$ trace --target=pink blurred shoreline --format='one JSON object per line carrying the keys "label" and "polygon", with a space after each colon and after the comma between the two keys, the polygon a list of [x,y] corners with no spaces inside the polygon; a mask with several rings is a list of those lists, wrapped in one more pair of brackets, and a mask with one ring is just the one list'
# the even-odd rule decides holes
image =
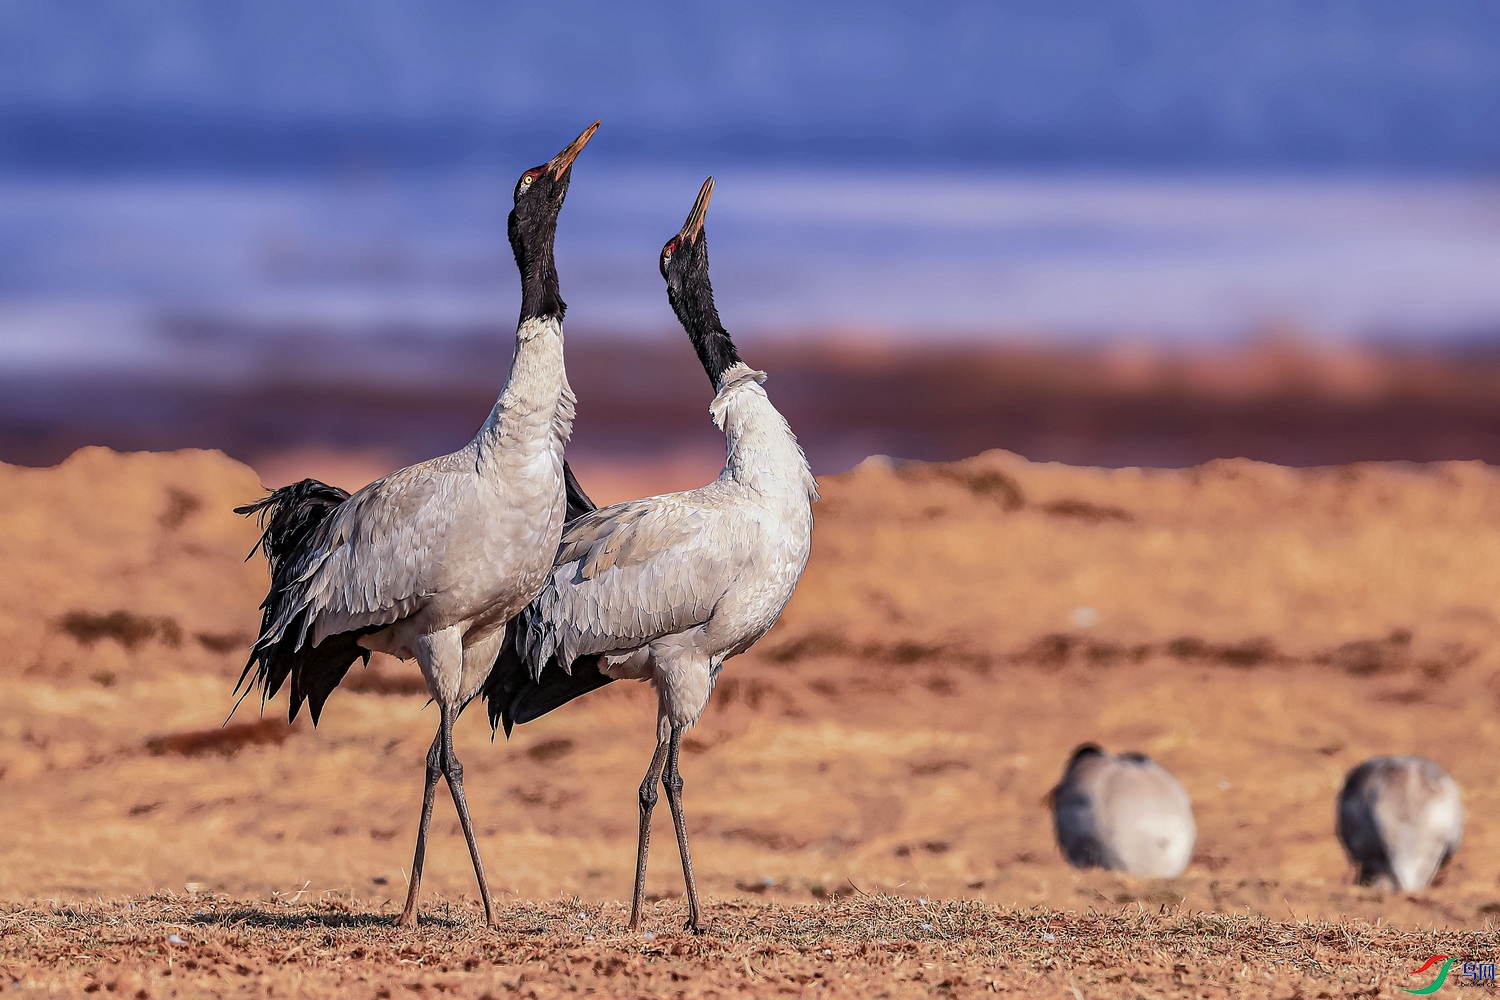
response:
{"label": "pink blurred shoreline", "polygon": [[[783,338],[746,343],[746,360],[772,374],[767,387],[798,433],[818,473],[842,471],[871,453],[926,460],[950,460],[1001,447],[1033,459],[1079,465],[1185,467],[1216,458],[1248,457],[1297,467],[1383,460],[1427,461],[1477,459],[1500,465],[1500,351],[1356,347],[1304,341],[1290,334],[1265,336],[1242,346],[1190,351],[1117,343],[1098,349],[1009,344],[1005,346]],[[351,375],[317,363],[214,384],[169,376],[0,377],[0,462],[50,466],[88,443],[129,450],[217,447],[280,481],[309,465],[377,473],[460,446],[487,412],[505,373],[496,332],[450,342],[439,356],[426,344],[428,372],[461,374],[401,380],[399,363]],[[674,338],[630,340],[576,336],[569,341],[569,373],[580,402],[571,454],[581,469],[594,465],[606,479],[646,465],[661,470],[664,481],[690,483],[716,471],[723,443],[706,416],[711,388],[691,353]]]}

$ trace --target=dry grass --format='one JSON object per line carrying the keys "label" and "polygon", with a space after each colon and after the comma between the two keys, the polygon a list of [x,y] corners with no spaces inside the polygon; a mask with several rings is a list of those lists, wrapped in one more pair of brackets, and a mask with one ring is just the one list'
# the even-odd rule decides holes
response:
{"label": "dry grass", "polygon": [[[679,937],[681,876],[661,816],[649,882],[652,940],[622,935],[634,853],[636,789],[651,751],[654,716],[649,690],[620,682],[493,744],[478,712],[467,714],[455,734],[490,876],[505,901],[502,930],[479,928],[469,864],[449,803],[440,803],[426,875],[428,925],[412,933],[395,928],[433,726],[412,667],[378,657],[334,694],[320,728],[285,725],[283,700],[221,728],[264,584],[263,565],[243,562],[255,529],[226,511],[256,492],[250,471],[212,454],[118,456],[95,450],[56,470],[0,470],[0,633],[9,654],[0,663],[0,901],[0,980],[64,992],[371,995],[420,983],[424,992],[797,993],[816,980],[827,993],[907,995],[1008,989],[1028,995],[1390,995],[1431,952],[1493,960],[1500,885],[1500,787],[1491,780],[1500,729],[1500,475],[1477,465],[1303,471],[1229,462],[1182,473],[1076,470],[991,454],[953,468],[871,466],[825,482],[811,566],[782,626],[726,669],[707,715],[685,743],[686,805],[713,933]],[[1155,884],[1069,868],[1057,854],[1043,799],[1072,746],[1085,739],[1149,753],[1179,776],[1193,797],[1201,837],[1184,876]],[[1440,885],[1413,895],[1357,888],[1332,833],[1334,793],[1349,766],[1380,752],[1420,752],[1444,763],[1466,789],[1467,840]]]}
{"label": "dry grass", "polygon": [[284,902],[249,904],[220,896],[168,895],[0,910],[0,964],[14,988],[146,998],[202,995],[390,997],[420,995],[553,997],[581,993],[621,996],[799,995],[811,988],[828,997],[958,996],[994,992],[1032,996],[1273,997],[1398,996],[1397,986],[1420,984],[1404,974],[1428,954],[1494,956],[1495,933],[1406,932],[1355,922],[1280,922],[1254,916],[1137,909],[1082,913],[859,895],[818,904],[723,902],[708,907],[710,930],[699,937],[676,932],[682,907],[663,903],[649,916],[655,931],[629,934],[619,904],[521,902],[503,908],[498,929],[485,929],[477,906],[467,901],[438,901],[433,916],[415,930],[397,928],[391,913],[371,913],[334,897],[310,902],[295,895]]}

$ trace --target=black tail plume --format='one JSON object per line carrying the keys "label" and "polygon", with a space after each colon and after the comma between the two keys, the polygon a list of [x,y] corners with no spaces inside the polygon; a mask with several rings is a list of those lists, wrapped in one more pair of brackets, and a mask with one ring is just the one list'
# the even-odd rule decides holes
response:
{"label": "black tail plume", "polygon": [[563,466],[566,501],[566,508],[565,521],[569,523],[598,508],[582,489],[569,465],[565,459]]}
{"label": "black tail plume", "polygon": [[258,515],[263,532],[257,547],[263,551],[272,567],[273,576],[288,554],[299,548],[330,513],[351,496],[347,491],[312,479],[305,479],[300,482],[271,491],[262,499],[254,503],[234,508],[234,512],[248,517]]}
{"label": "black tail plume", "polygon": [[506,637],[495,666],[481,691],[493,730],[502,726],[508,739],[515,725],[532,721],[582,695],[610,683],[613,679],[599,672],[600,656],[587,656],[575,660],[570,674],[557,667],[555,660],[542,671],[540,680],[533,680],[518,652],[515,635],[519,620],[513,618],[507,625]]}
{"label": "black tail plume", "polygon": [[301,561],[298,557],[306,549],[318,527],[351,495],[342,489],[309,479],[273,491],[257,502],[234,509],[244,516],[258,516],[264,531],[257,546],[265,554],[271,570],[271,586],[263,604],[262,628],[235,689],[243,697],[258,685],[263,703],[275,695],[289,676],[291,681],[288,721],[294,721],[304,700],[316,726],[326,699],[356,659],[369,660],[370,652],[357,644],[358,637],[374,629],[329,636],[317,646],[296,648],[303,631],[303,621],[295,621],[274,640],[270,635]]}

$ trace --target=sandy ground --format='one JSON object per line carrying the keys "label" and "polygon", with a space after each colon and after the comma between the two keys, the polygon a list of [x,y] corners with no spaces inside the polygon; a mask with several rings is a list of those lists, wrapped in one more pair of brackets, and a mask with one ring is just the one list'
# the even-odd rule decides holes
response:
{"label": "sandy ground", "polygon": [[[629,896],[637,786],[652,748],[652,699],[640,685],[618,683],[493,743],[481,712],[466,715],[457,739],[492,881],[503,892],[505,929],[492,937],[479,930],[468,862],[450,807],[440,802],[426,880],[434,923],[409,935],[386,926],[402,897],[420,796],[421,761],[436,723],[412,666],[378,660],[332,697],[320,728],[286,725],[280,700],[221,729],[264,588],[264,565],[245,560],[255,528],[227,511],[260,491],[258,474],[213,452],[123,455],[90,448],[55,469],[0,468],[0,633],[10,654],[0,666],[0,900],[0,983],[75,991],[92,982],[132,995],[215,989],[253,994],[446,982],[471,995],[528,984],[540,995],[565,989],[778,993],[820,973],[830,992],[931,992],[955,968],[952,992],[1008,989],[1052,995],[1391,995],[1432,952],[1493,961],[1500,900],[1500,791],[1487,780],[1500,736],[1499,473],[1480,464],[1358,466],[1300,471],[1234,460],[1172,473],[1037,465],[998,451],[948,466],[875,461],[824,481],[812,564],[784,620],[752,653],[731,662],[682,764],[696,859],[714,930],[704,940],[679,938],[681,877],[662,814],[649,885],[653,939],[625,938],[618,901]],[[1043,800],[1071,747],[1084,739],[1147,752],[1177,774],[1193,796],[1200,834],[1193,864],[1181,879],[1150,883],[1068,868],[1057,853]],[[1333,795],[1350,765],[1381,752],[1421,752],[1445,764],[1464,788],[1470,816],[1465,845],[1437,887],[1411,896],[1355,887],[1333,834]],[[579,469],[604,499],[686,476],[691,469]]]}

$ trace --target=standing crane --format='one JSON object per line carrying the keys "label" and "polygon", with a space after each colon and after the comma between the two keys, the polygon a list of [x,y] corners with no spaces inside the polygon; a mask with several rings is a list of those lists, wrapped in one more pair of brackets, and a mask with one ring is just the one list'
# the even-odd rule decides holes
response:
{"label": "standing crane", "polygon": [[1111,754],[1088,742],[1072,751],[1062,779],[1050,794],[1058,843],[1069,863],[1080,868],[1098,867],[1121,871],[1138,878],[1176,878],[1188,865],[1197,835],[1190,798],[1174,776],[1141,753]]}
{"label": "standing crane", "polygon": [[1439,764],[1421,756],[1374,756],[1350,770],[1338,796],[1336,831],[1351,861],[1356,865],[1356,880],[1361,886],[1385,882],[1404,892],[1415,892],[1425,888],[1461,845],[1465,815],[1458,785]]}
{"label": "standing crane", "polygon": [[574,162],[598,127],[596,121],[549,162],[524,172],[517,182],[507,230],[523,283],[520,316],[510,374],[490,414],[471,441],[456,452],[394,472],[353,494],[309,479],[280,489],[237,512],[260,515],[271,578],[260,631],[236,690],[259,687],[263,705],[290,677],[289,722],[305,700],[316,725],[325,700],[357,658],[367,662],[372,650],[416,660],[441,717],[428,757],[422,810],[402,926],[415,926],[426,844],[439,775],[446,779],[467,841],[488,924],[495,925],[494,910],[452,743],[453,723],[487,678],[511,618],[534,597],[550,570],[568,509],[590,509],[562,458],[573,420],[575,399],[565,375],[562,322],[565,311],[554,258],[556,226]]}
{"label": "standing crane", "polygon": [[639,790],[640,824],[630,928],[639,927],[656,784],[660,780],[671,808],[688,898],[687,930],[702,931],[703,921],[691,863],[678,764],[682,735],[700,718],[725,660],[747,650],[773,626],[793,593],[809,556],[816,485],[798,441],[761,386],[766,376],[744,364],[715,310],[703,224],[714,185],[707,179],[683,228],[662,248],[660,266],[670,301],[716,391],[709,412],[727,439],[727,464],[716,482],[694,490],[621,503],[586,514],[566,527],[553,569],[540,593],[521,615],[514,648],[502,657],[485,690],[493,725],[503,721],[506,732],[594,688],[623,677],[651,681],[658,694],[657,746]]}

